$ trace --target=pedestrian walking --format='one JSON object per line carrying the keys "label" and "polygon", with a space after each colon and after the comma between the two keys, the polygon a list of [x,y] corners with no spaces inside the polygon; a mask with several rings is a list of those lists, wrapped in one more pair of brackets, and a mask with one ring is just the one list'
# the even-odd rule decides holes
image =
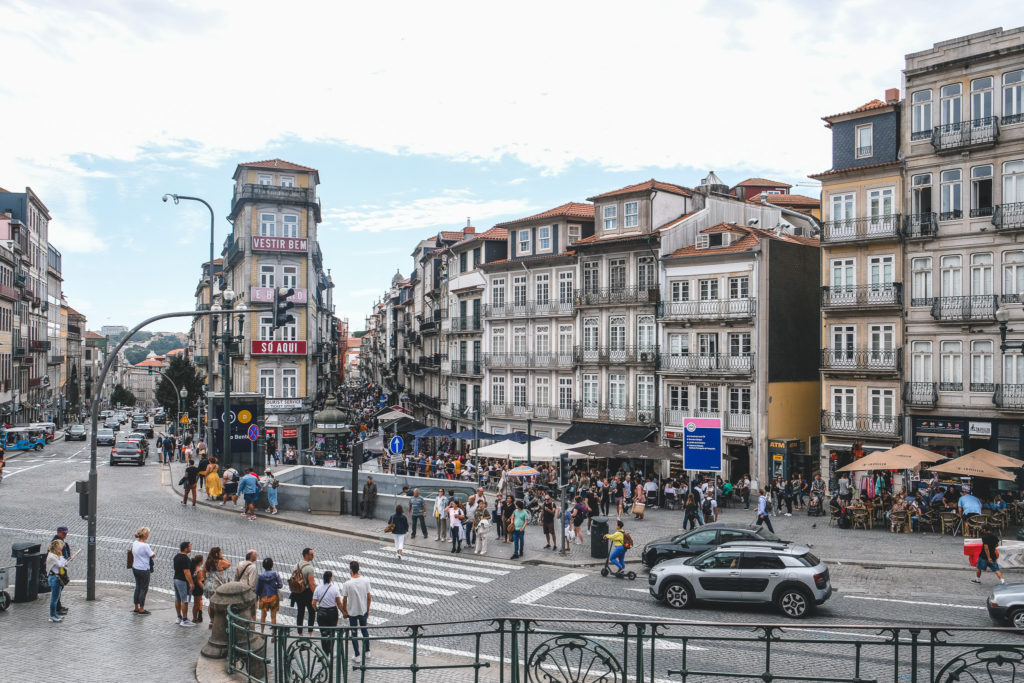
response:
{"label": "pedestrian walking", "polygon": [[389,517],[385,531],[392,533],[395,547],[398,559],[401,559],[404,546],[404,539],[409,527],[408,519],[404,513],[404,509],[402,505],[397,505],[394,514]]}
{"label": "pedestrian walking", "polygon": [[283,588],[283,583],[278,572],[273,571],[274,562],[272,558],[268,557],[263,560],[262,566],[264,570],[257,578],[256,594],[259,602],[260,613],[261,633],[264,632],[265,623],[268,611],[270,615],[272,626],[276,625],[276,617],[280,607],[279,591]]}
{"label": "pedestrian walking", "polygon": [[223,493],[223,488],[219,472],[219,465],[216,457],[210,459],[206,472],[206,492],[209,500],[214,501],[219,499]]}
{"label": "pedestrian walking", "polygon": [[223,499],[220,504],[223,507],[229,498],[233,504],[237,504],[237,497],[239,474],[235,468],[229,466],[224,470],[223,479]]}
{"label": "pedestrian walking", "polygon": [[756,526],[760,527],[762,524],[766,526],[770,532],[775,533],[769,516],[768,502],[764,491],[760,489],[756,491],[758,495]]}
{"label": "pedestrian walking", "polygon": [[[56,533],[51,540],[58,540],[62,541],[62,556],[68,560],[71,558],[72,554],[70,545],[67,540],[67,536],[69,530],[67,526],[59,526],[56,531]],[[58,599],[57,611],[59,615],[65,615],[69,612],[63,605],[61,601]]]}
{"label": "pedestrian walking", "polygon": [[192,621],[197,624],[202,623],[203,617],[202,609],[203,603],[205,579],[204,568],[204,559],[202,554],[195,554],[191,560],[191,570],[193,579],[192,596]]}
{"label": "pedestrian walking", "polygon": [[198,480],[199,469],[195,465],[193,459],[188,459],[184,474],[179,483],[183,488],[183,495],[182,506],[187,505],[189,494],[191,491],[192,499],[192,504],[194,508],[196,504],[196,488]]}
{"label": "pedestrian walking", "polygon": [[[351,579],[343,584],[341,591],[341,611],[352,629],[358,628],[362,631],[363,655],[363,662],[370,655],[370,643],[367,622],[372,600],[371,586],[369,580],[361,576],[359,561],[352,560],[349,566]],[[353,648],[356,659],[360,656],[359,638],[351,637]]]}
{"label": "pedestrian walking", "polygon": [[999,555],[998,551],[999,539],[993,527],[987,524],[982,527],[982,550],[977,560],[976,567],[976,576],[970,580],[975,583],[981,583],[981,575],[983,571],[990,570],[995,573],[1002,585],[1006,583],[997,562]]}
{"label": "pedestrian walking", "polygon": [[460,553],[462,541],[462,523],[465,517],[463,512],[460,507],[458,502],[455,498],[451,498],[446,512],[451,538],[451,553]]}
{"label": "pedestrian walking", "polygon": [[373,480],[372,476],[368,476],[363,488],[362,500],[363,502],[363,513],[361,517],[365,519],[374,519],[374,510],[377,500],[378,493],[376,484]]}
{"label": "pedestrian walking", "polygon": [[63,622],[64,617],[58,613],[58,607],[63,587],[67,581],[66,566],[71,559],[63,557],[63,549],[64,543],[59,538],[50,542],[45,562],[45,571],[51,592],[49,610],[49,621],[57,623]]}
{"label": "pedestrian walking", "polygon": [[261,487],[267,493],[268,507],[270,514],[275,515],[278,513],[278,490],[280,483],[278,479],[273,474],[269,469],[265,471],[265,476],[261,481]]}
{"label": "pedestrian walking", "polygon": [[258,565],[257,567],[258,554],[256,550],[246,550],[245,559],[238,564],[236,568],[234,581],[245,583],[255,594],[258,578]]}
{"label": "pedestrian walking", "polygon": [[525,509],[524,504],[522,500],[516,500],[516,508],[512,515],[513,531],[513,554],[510,559],[517,559],[522,557],[524,550],[525,529],[529,518],[529,514]]}
{"label": "pedestrian walking", "polygon": [[131,549],[132,563],[131,567],[135,583],[135,588],[133,597],[134,609],[135,614],[147,616],[152,614],[144,608],[149,587],[155,553],[147,542],[150,534],[150,528],[141,526],[135,533]]}
{"label": "pedestrian walking", "polygon": [[260,489],[258,476],[256,474],[255,469],[250,467],[246,475],[241,478],[238,485],[238,494],[243,496],[244,505],[242,513],[242,517],[247,517],[249,521],[255,521],[255,505],[258,499]]}
{"label": "pedestrian walking", "polygon": [[434,504],[434,515],[437,528],[437,532],[436,541],[447,541],[447,532],[449,521],[447,515],[448,500],[443,489],[439,489]]}
{"label": "pedestrian walking", "polygon": [[188,608],[191,597],[193,582],[191,571],[191,559],[189,554],[191,550],[191,545],[189,541],[182,541],[179,547],[179,553],[175,555],[173,562],[173,584],[175,599],[175,607],[178,625],[185,627],[192,627],[196,625],[188,619]]}
{"label": "pedestrian walking", "polygon": [[298,627],[298,636],[303,634],[303,618],[306,617],[309,635],[312,635],[315,616],[315,611],[312,606],[313,593],[316,588],[315,572],[312,562],[315,552],[309,547],[303,549],[301,561],[297,564],[289,580],[290,597],[292,604],[296,605],[296,623]]}
{"label": "pedestrian walking", "polygon": [[[204,595],[208,605],[218,587],[233,580],[229,570],[231,563],[224,557],[220,547],[214,546],[209,551],[204,568],[205,577],[204,588]],[[212,608],[208,628],[212,628]]]}
{"label": "pedestrian walking", "polygon": [[316,622],[320,629],[322,648],[330,660],[334,654],[330,632],[326,630],[337,626],[342,605],[339,589],[333,582],[333,572],[328,570],[323,573],[322,582],[313,593],[311,604],[316,616]]}
{"label": "pedestrian walking", "polygon": [[426,538],[428,533],[425,521],[425,501],[420,495],[419,489],[415,489],[409,503],[409,508],[412,525],[411,532],[411,537],[415,540],[417,531],[418,524],[422,530],[423,537]]}

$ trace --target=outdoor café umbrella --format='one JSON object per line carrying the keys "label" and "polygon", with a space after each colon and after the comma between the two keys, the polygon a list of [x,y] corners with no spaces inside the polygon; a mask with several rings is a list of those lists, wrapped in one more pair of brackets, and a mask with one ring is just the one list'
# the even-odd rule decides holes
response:
{"label": "outdoor caf\u00e9 umbrella", "polygon": [[519,465],[507,471],[508,476],[523,477],[539,475],[541,473],[535,468],[528,465]]}
{"label": "outdoor caf\u00e9 umbrella", "polygon": [[523,432],[515,431],[517,432],[512,432],[506,435],[495,435],[495,439],[501,441],[508,441],[518,443],[525,443],[528,441],[535,441],[542,437],[527,434]]}
{"label": "outdoor caf\u00e9 umbrella", "polygon": [[1011,481],[1016,480],[1015,476],[993,465],[988,464],[977,458],[972,458],[968,456],[961,457],[936,465],[928,467],[929,471],[949,474]]}
{"label": "outdoor caf\u00e9 umbrella", "polygon": [[479,430],[469,429],[452,434],[452,438],[468,440],[480,439],[483,440],[491,440],[495,438],[494,435]]}
{"label": "outdoor caf\u00e9 umbrella", "polygon": [[410,432],[414,437],[422,438],[437,437],[448,437],[453,436],[454,432],[434,426],[428,426],[428,427]]}
{"label": "outdoor caf\u00e9 umbrella", "polygon": [[885,451],[871,453],[837,470],[840,471],[904,470],[911,470],[919,468],[921,464],[945,460],[946,458],[939,454],[907,444],[901,444],[895,448]]}
{"label": "outdoor caf\u00e9 umbrella", "polygon": [[1018,468],[1024,466],[1024,461],[997,453],[986,449],[978,449],[960,457],[965,458],[970,458],[980,460],[986,464],[1005,469]]}

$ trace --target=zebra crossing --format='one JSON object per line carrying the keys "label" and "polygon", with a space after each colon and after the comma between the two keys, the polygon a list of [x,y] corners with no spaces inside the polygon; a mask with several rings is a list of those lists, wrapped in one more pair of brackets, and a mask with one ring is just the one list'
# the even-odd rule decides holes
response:
{"label": "zebra crossing", "polygon": [[[393,549],[386,546],[357,553],[347,554],[335,559],[319,559],[315,562],[318,576],[329,568],[334,574],[334,583],[340,585],[350,578],[349,561],[356,560],[360,565],[360,575],[370,580],[373,599],[368,624],[381,625],[399,617],[406,617],[420,608],[430,606],[442,599],[466,593],[523,569],[520,565],[458,557],[417,550],[404,550],[400,561]],[[295,625],[296,608],[283,601],[278,617],[278,624]],[[278,572],[287,590],[287,583],[291,570]]]}

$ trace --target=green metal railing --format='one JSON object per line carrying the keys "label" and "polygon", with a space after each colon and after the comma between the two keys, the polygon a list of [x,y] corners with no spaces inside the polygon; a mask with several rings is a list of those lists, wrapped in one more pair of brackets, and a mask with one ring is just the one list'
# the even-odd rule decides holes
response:
{"label": "green metal railing", "polygon": [[[316,635],[299,635],[296,626],[266,626],[270,640],[260,635],[260,624],[229,611],[227,671],[258,683],[343,683],[385,680],[520,683],[646,683],[714,681],[811,681],[823,683],[949,683],[963,681],[995,683],[1024,680],[1024,641],[1014,629],[925,626],[841,626],[810,623],[773,624],[631,621],[567,621],[507,618],[434,624],[370,626],[367,638],[348,626],[319,629]],[[362,654],[369,643],[373,657],[360,659],[351,652],[357,640]]]}

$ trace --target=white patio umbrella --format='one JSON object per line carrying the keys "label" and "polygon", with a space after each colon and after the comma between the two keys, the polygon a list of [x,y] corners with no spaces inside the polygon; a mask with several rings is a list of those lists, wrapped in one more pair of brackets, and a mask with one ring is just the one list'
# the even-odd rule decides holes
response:
{"label": "white patio umbrella", "polygon": [[[575,447],[583,447],[578,444],[566,444],[546,438],[542,438],[530,443],[530,458],[536,462],[550,462],[558,459],[560,453],[567,452],[572,457],[576,458],[584,456],[572,450]],[[502,441],[480,448],[477,452],[480,457],[492,457],[519,460],[527,460],[527,444],[522,444],[509,441]]]}

